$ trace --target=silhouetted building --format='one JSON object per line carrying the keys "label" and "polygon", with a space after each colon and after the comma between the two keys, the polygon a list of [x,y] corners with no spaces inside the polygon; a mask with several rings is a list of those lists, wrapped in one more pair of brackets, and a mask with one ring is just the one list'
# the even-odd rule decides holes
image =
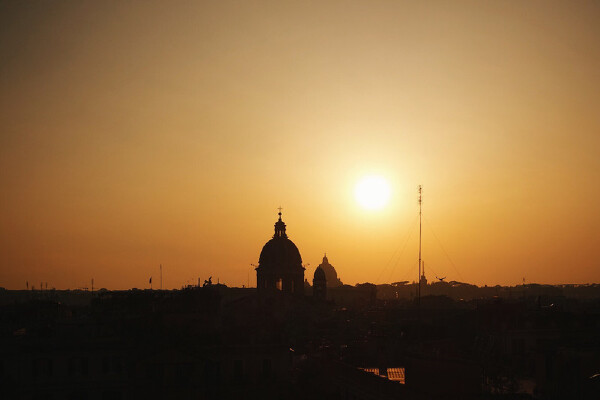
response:
{"label": "silhouetted building", "polygon": [[344,285],[338,277],[335,269],[329,262],[325,252],[322,263],[318,267],[324,271],[326,278],[328,287],[338,287]]}
{"label": "silhouetted building", "polygon": [[345,285],[337,287],[330,287],[327,293],[328,299],[333,301],[337,305],[357,307],[370,306],[375,305],[377,289],[374,284],[366,283],[354,285],[356,286]]}
{"label": "silhouetted building", "polygon": [[420,277],[420,292],[421,296],[424,295],[427,290],[427,279],[425,275],[425,270],[424,263],[425,265],[424,261],[422,264],[423,268],[422,269],[422,273]]}
{"label": "silhouetted building", "polygon": [[315,271],[313,281],[313,298],[320,300],[325,300],[327,295],[327,282],[325,273],[321,267],[318,267]]}
{"label": "silhouetted building", "polygon": [[259,297],[263,297],[273,295],[280,292],[286,295],[302,296],[304,292],[304,269],[299,251],[295,244],[289,239],[286,233],[286,226],[281,217],[281,212],[278,212],[279,218],[275,225],[275,232],[273,238],[264,245],[259,258],[259,264],[256,269],[257,273],[257,289]]}

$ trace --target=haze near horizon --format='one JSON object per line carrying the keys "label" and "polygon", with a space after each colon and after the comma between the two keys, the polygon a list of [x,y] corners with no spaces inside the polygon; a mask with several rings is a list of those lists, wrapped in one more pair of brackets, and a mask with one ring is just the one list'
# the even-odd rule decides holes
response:
{"label": "haze near horizon", "polygon": [[[560,283],[600,282],[600,211],[600,113],[600,4],[588,2],[217,2],[115,2],[0,3],[0,186],[0,286],[15,289],[42,282],[58,288],[84,287],[94,278],[97,287],[116,288],[144,287],[163,263],[165,288],[176,287],[210,277],[232,286],[255,285],[254,267],[263,244],[271,237],[280,204],[289,236],[299,248],[310,280],[325,251],[343,283],[415,281],[417,264],[417,185],[423,184],[423,256],[430,281],[437,275],[475,284]],[[389,203],[378,209],[368,210],[356,203],[353,188],[364,176],[381,175],[389,184]]]}

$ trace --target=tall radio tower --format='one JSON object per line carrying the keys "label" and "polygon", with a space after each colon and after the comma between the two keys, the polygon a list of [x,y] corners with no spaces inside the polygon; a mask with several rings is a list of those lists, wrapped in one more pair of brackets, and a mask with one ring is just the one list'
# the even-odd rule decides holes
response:
{"label": "tall radio tower", "polygon": [[422,262],[421,255],[422,247],[421,249],[422,243],[421,245],[422,239],[422,185],[418,185],[418,193],[419,215],[419,249],[418,272],[418,289],[417,291],[418,303],[420,306],[421,288],[421,272]]}

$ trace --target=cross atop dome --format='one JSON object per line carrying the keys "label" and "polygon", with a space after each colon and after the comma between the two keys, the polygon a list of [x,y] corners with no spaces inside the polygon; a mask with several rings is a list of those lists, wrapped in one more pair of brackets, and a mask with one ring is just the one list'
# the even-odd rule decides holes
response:
{"label": "cross atop dome", "polygon": [[277,208],[279,209],[278,216],[279,216],[278,220],[275,224],[275,233],[273,237],[276,238],[287,238],[286,230],[286,226],[281,217],[282,215],[281,209],[283,208],[281,206]]}

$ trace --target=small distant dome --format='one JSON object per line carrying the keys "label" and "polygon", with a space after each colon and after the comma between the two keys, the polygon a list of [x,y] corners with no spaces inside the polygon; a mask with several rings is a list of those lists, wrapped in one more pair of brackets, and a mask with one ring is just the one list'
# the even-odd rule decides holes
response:
{"label": "small distant dome", "polygon": [[329,262],[325,252],[322,263],[316,269],[321,269],[325,272],[328,287],[337,287],[343,285],[342,281],[338,278],[337,273],[335,269]]}
{"label": "small distant dome", "polygon": [[321,267],[317,267],[314,274],[314,281],[320,281],[325,282],[326,280],[326,276],[324,271]]}

